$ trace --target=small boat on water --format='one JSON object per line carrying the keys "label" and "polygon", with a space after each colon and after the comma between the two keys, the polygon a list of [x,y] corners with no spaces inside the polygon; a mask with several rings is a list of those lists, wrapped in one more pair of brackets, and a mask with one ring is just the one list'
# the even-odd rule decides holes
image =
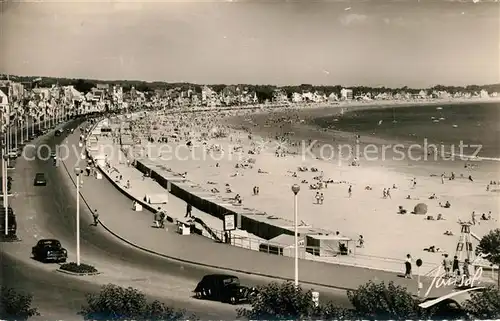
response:
{"label": "small boat on water", "polygon": [[459,126],[455,124],[452,125],[453,128],[457,128]]}
{"label": "small boat on water", "polygon": [[444,108],[440,107],[435,108],[438,110],[442,110]]}
{"label": "small boat on water", "polygon": [[432,121],[435,123],[439,123],[439,120],[435,119]]}
{"label": "small boat on water", "polygon": [[439,118],[439,120],[446,120],[444,119],[446,118],[443,117]]}

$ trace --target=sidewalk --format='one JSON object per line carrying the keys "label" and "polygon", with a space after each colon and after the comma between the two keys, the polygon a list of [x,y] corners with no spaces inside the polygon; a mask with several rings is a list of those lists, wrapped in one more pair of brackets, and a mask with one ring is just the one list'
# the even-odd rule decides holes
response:
{"label": "sidewalk", "polygon": [[[277,280],[293,280],[293,258],[271,255],[264,253],[250,250],[240,249],[236,247],[211,241],[204,237],[197,235],[183,236],[176,233],[175,226],[169,224],[167,230],[152,228],[152,213],[147,211],[139,212],[132,211],[132,202],[116,191],[113,185],[105,178],[100,180],[93,178],[84,177],[82,192],[90,201],[95,208],[110,208],[110,201],[118,211],[100,212],[100,220],[102,224],[108,231],[124,241],[148,252],[184,262],[225,270],[267,277]],[[356,267],[346,266],[306,260],[300,260],[299,277],[302,283],[345,289],[354,289],[370,280],[376,280],[393,281],[397,284],[407,287],[411,290],[416,290],[416,280],[403,279],[395,273]],[[178,205],[181,215],[185,212],[183,202],[170,195],[169,203],[173,204],[171,210]],[[430,278],[421,277],[425,291],[430,284]],[[78,137],[74,135],[68,139],[70,144],[77,145]],[[441,288],[436,292],[445,293],[449,292],[450,288],[445,289]]]}

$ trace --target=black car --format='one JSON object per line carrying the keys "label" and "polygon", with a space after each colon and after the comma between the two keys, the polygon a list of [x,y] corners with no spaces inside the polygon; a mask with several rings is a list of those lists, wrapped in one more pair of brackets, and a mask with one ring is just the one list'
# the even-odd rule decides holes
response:
{"label": "black car", "polygon": [[[12,208],[8,206],[7,212],[8,218],[7,216],[8,222],[8,235],[16,235],[17,229],[17,224],[16,217]],[[4,234],[5,232],[5,217],[6,213],[4,205],[0,206],[0,233]]]}
{"label": "black car", "polygon": [[55,132],[55,136],[59,136],[63,133],[63,129],[57,129]]}
{"label": "black car", "polygon": [[46,262],[52,261],[53,262],[66,262],[67,258],[67,250],[63,248],[61,244],[58,240],[54,239],[43,239],[38,241],[38,243],[32,249],[32,254],[33,258],[39,261]]}
{"label": "black car", "polygon": [[44,173],[36,173],[34,181],[34,186],[45,186],[47,185],[47,181],[45,177]]}
{"label": "black car", "polygon": [[238,277],[224,274],[211,274],[203,277],[203,279],[199,282],[194,291],[196,297],[200,299],[210,299],[233,304],[248,300],[250,294],[250,290],[247,286],[242,286]]}

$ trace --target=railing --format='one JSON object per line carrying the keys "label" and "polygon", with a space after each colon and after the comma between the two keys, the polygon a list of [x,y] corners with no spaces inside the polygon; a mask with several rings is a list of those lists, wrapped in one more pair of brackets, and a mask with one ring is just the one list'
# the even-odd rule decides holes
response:
{"label": "railing", "polygon": [[223,239],[207,225],[204,221],[197,217],[194,217],[195,222],[201,225],[205,231],[207,231],[211,237],[213,239],[218,242],[222,242]]}

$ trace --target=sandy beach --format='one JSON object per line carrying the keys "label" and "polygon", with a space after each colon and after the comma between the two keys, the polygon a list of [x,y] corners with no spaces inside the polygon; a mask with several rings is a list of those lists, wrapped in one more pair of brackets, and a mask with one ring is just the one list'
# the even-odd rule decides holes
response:
{"label": "sandy beach", "polygon": [[[454,255],[460,232],[458,221],[472,221],[472,212],[476,213],[471,231],[479,237],[498,226],[499,186],[486,187],[493,178],[489,172],[471,169],[462,173],[456,172],[456,179],[450,181],[451,172],[444,172],[441,167],[430,164],[418,166],[390,161],[364,161],[362,154],[340,162],[337,155],[326,160],[317,157],[321,151],[322,141],[331,140],[332,133],[316,130],[311,134],[311,126],[297,121],[301,116],[294,111],[283,112],[279,108],[255,118],[255,111],[248,110],[190,113],[179,115],[152,115],[131,122],[131,131],[122,130],[122,134],[130,134],[135,142],[133,157],[137,159],[147,157],[162,162],[174,172],[185,174],[186,178],[224,197],[241,197],[242,206],[258,209],[279,217],[293,219],[293,194],[290,189],[293,184],[299,184],[299,220],[304,224],[329,230],[357,240],[363,235],[364,245],[355,249],[358,254],[403,259],[407,253],[426,262],[439,264],[443,253]],[[311,152],[304,153],[299,141],[306,137],[320,139]],[[410,214],[418,203],[425,203],[428,208],[426,215]],[[481,215],[491,212],[492,220],[481,220]],[[335,139],[353,140],[348,134],[342,138],[338,132]],[[433,253],[423,250],[432,246],[439,250]],[[473,170],[475,179],[472,183],[467,178]],[[407,214],[398,214],[400,206],[406,210]],[[311,111],[309,117],[314,117],[321,112]],[[451,204],[450,208],[441,207],[447,202]],[[435,220],[426,220],[427,216],[432,216]],[[384,195],[384,189],[389,190],[389,195]],[[369,138],[373,142],[378,142],[377,138]],[[444,235],[447,230],[454,235]],[[287,132],[293,126],[294,133]],[[439,214],[443,219],[437,221]]]}

